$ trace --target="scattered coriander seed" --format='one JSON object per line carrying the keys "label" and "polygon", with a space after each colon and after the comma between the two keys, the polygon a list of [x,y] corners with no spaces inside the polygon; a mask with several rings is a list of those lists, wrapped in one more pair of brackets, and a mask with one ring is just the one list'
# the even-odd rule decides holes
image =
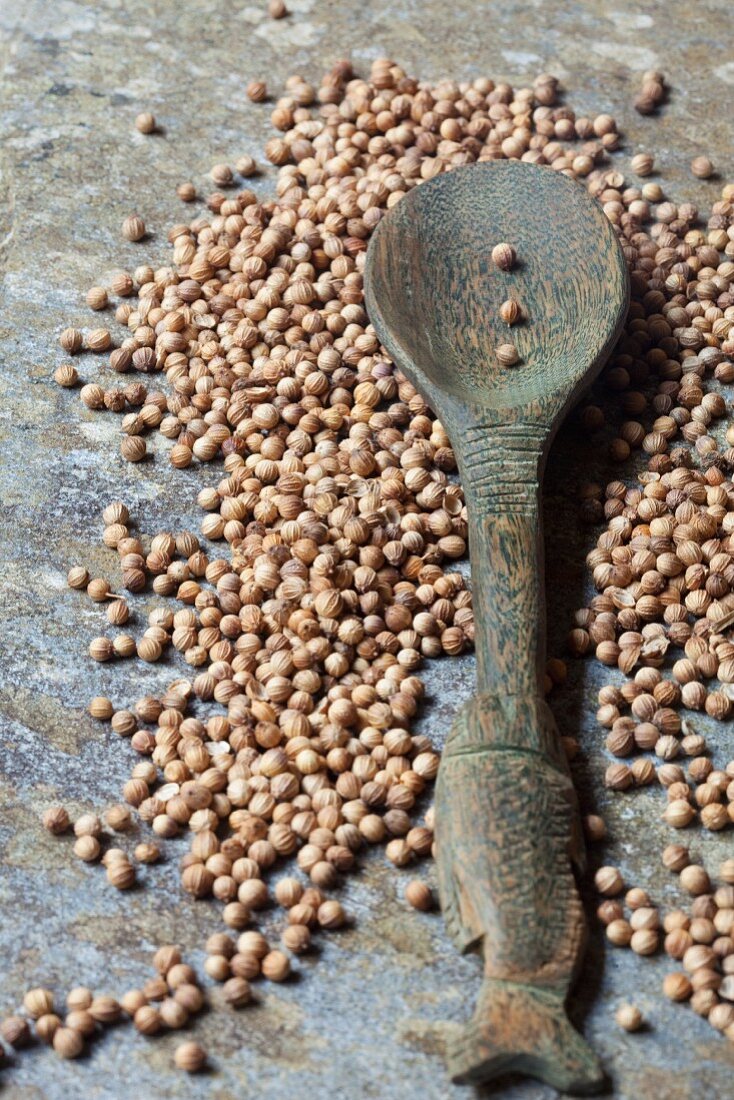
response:
{"label": "scattered coriander seed", "polygon": [[68,831],[70,827],[70,819],[67,810],[62,806],[51,806],[43,814],[42,821],[44,828],[53,835],[60,835]]}
{"label": "scattered coriander seed", "polygon": [[87,1010],[75,1010],[68,1013],[64,1021],[65,1026],[79,1032],[85,1038],[91,1037],[96,1031],[96,1022]]}
{"label": "scattered coriander seed", "polygon": [[276,948],[266,954],[261,963],[261,970],[263,977],[271,981],[278,982],[286,980],[290,973],[290,963],[288,957]]}
{"label": "scattered coriander seed", "polygon": [[62,364],[54,371],[54,379],[59,386],[66,388],[74,387],[78,383],[79,379],[78,371],[73,364]]}
{"label": "scattered coriander seed", "polygon": [[104,310],[108,304],[108,297],[107,292],[104,287],[95,286],[88,289],[85,300],[87,304],[92,310],[97,311]]}
{"label": "scattered coriander seed", "polygon": [[88,652],[90,657],[97,662],[105,662],[111,660],[114,655],[114,647],[112,642],[103,636],[99,636],[90,643]]}
{"label": "scattered coriander seed", "polygon": [[61,1026],[62,1022],[59,1016],[52,1012],[46,1013],[37,1018],[35,1025],[36,1036],[40,1041],[50,1045],[54,1040],[55,1035]]}
{"label": "scattered coriander seed", "polygon": [[130,990],[123,995],[120,1001],[121,1008],[124,1013],[130,1017],[133,1018],[138,1010],[148,1003],[144,995],[141,990]]}
{"label": "scattered coriander seed", "polygon": [[508,343],[499,345],[496,350],[496,356],[498,364],[503,367],[511,367],[516,365],[519,361],[519,353],[514,345]]}
{"label": "scattered coriander seed", "polygon": [[240,1007],[249,1003],[252,998],[252,993],[250,984],[245,978],[237,977],[232,977],[223,984],[222,991],[223,998],[226,1002],[234,1007]]}
{"label": "scattered coriander seed", "polygon": [[689,999],[692,993],[692,987],[691,982],[687,975],[681,972],[674,972],[667,975],[663,982],[663,992],[666,997],[674,1001],[684,1001]]}
{"label": "scattered coriander seed", "polygon": [[174,999],[185,1008],[189,1013],[194,1014],[200,1011],[204,1003],[204,995],[201,989],[197,986],[191,983],[183,983],[175,989]]}
{"label": "scattered coriander seed", "polygon": [[125,858],[116,860],[108,866],[106,874],[108,882],[114,887],[119,890],[126,890],[131,888],[135,885],[136,877],[134,866]]}
{"label": "scattered coriander seed", "polygon": [[159,845],[153,842],[147,841],[137,844],[134,850],[134,858],[139,862],[145,864],[150,864],[158,862],[161,857],[161,850]]}
{"label": "scattered coriander seed", "polygon": [[95,1022],[99,1023],[105,1026],[117,1021],[121,1015],[121,1007],[118,1001],[113,997],[106,995],[95,996],[88,1007],[89,1014]]}
{"label": "scattered coriander seed", "polygon": [[74,844],[73,850],[75,855],[84,862],[94,862],[99,859],[101,852],[101,847],[99,842],[94,836],[85,835],[77,838]]}
{"label": "scattered coriander seed", "polygon": [[696,178],[707,179],[713,175],[715,170],[712,162],[707,156],[697,156],[691,163],[691,171]]}
{"label": "scattered coriander seed", "polygon": [[521,309],[516,301],[512,299],[508,299],[500,306],[500,317],[503,322],[509,326],[516,324],[522,319]]}
{"label": "scattered coriander seed", "polygon": [[709,892],[711,883],[708,874],[702,866],[695,864],[690,864],[681,870],[679,878],[680,884],[686,891],[695,896],[701,895]]}
{"label": "scattered coriander seed", "polygon": [[302,924],[290,924],[283,931],[281,937],[283,945],[286,949],[294,954],[299,955],[308,951],[311,946],[311,933],[308,927]]}
{"label": "scattered coriander seed", "polygon": [[196,189],[193,183],[186,181],[178,185],[177,190],[178,197],[184,202],[193,202],[196,198]]}
{"label": "scattered coriander seed", "polygon": [[504,271],[508,271],[516,264],[516,252],[513,246],[505,242],[501,242],[494,246],[491,253],[492,262],[499,268]]}
{"label": "scattered coriander seed", "polygon": [[89,574],[85,567],[76,566],[70,569],[67,575],[67,584],[71,587],[78,590],[85,589],[89,582]]}
{"label": "scattered coriander seed", "polygon": [[74,987],[67,995],[66,1000],[66,1006],[69,1011],[86,1010],[92,1004],[93,998],[92,991],[85,986]]}
{"label": "scattered coriander seed", "polygon": [[86,337],[86,347],[91,351],[104,351],[109,349],[111,345],[111,335],[108,329],[102,328],[89,331]]}
{"label": "scattered coriander seed", "polygon": [[340,928],[345,924],[347,918],[341,903],[337,900],[333,899],[331,900],[325,900],[318,908],[317,913],[317,917],[320,927],[328,930]]}
{"label": "scattered coriander seed", "polygon": [[100,837],[102,830],[102,825],[100,819],[96,814],[90,813],[84,813],[78,817],[74,824],[74,832],[77,837],[86,836]]}
{"label": "scattered coriander seed", "polygon": [[138,114],[135,120],[135,127],[140,133],[148,135],[154,133],[156,129],[156,120],[154,115],[149,112],[143,112]]}
{"label": "scattered coriander seed", "polygon": [[619,1006],[615,1013],[615,1019],[619,1027],[629,1032],[639,1031],[645,1021],[639,1008],[632,1004],[626,1003]]}
{"label": "scattered coriander seed", "polygon": [[23,999],[23,1006],[31,1018],[35,1020],[46,1014],[52,1013],[53,1009],[53,995],[51,991],[40,987],[36,987],[26,992]]}
{"label": "scattered coriander seed", "polygon": [[104,391],[101,386],[94,384],[86,384],[81,388],[79,396],[86,407],[90,409],[101,409],[104,405]]}
{"label": "scattered coriander seed", "polygon": [[174,1053],[174,1060],[176,1067],[188,1073],[195,1073],[201,1071],[206,1065],[208,1056],[206,1050],[199,1044],[193,1041],[189,1041],[178,1046]]}
{"label": "scattered coriander seed", "polygon": [[129,806],[122,804],[117,804],[110,807],[105,814],[105,818],[106,822],[110,828],[117,832],[123,832],[128,830],[132,824],[132,815]]}
{"label": "scattered coriander seed", "polygon": [[662,861],[665,867],[670,870],[675,872],[679,872],[691,862],[689,852],[687,848],[683,846],[675,844],[671,844],[666,847],[662,854]]}
{"label": "scattered coriander seed", "polygon": [[127,240],[131,242],[137,242],[143,239],[146,234],[146,227],[142,218],[138,215],[130,215],[122,222],[122,236]]}
{"label": "scattered coriander seed", "polygon": [[81,331],[73,328],[67,328],[60,333],[59,342],[63,350],[72,355],[80,351],[83,345],[83,335]]}
{"label": "scattered coriander seed", "polygon": [[421,911],[427,911],[433,908],[433,896],[430,887],[425,883],[419,880],[412,880],[405,888],[405,896],[406,900],[411,907]]}
{"label": "scattered coriander seed", "polygon": [[595,875],[594,882],[597,890],[602,894],[609,897],[613,897],[619,895],[624,888],[624,881],[620,871],[616,868],[609,866],[599,868]]}
{"label": "scattered coriander seed", "polygon": [[652,174],[654,170],[654,158],[651,154],[645,153],[641,153],[634,156],[630,162],[630,166],[633,173],[640,177],[646,177]]}
{"label": "scattered coriander seed", "polygon": [[257,174],[258,170],[257,164],[254,158],[248,155],[244,155],[237,160],[235,164],[235,168],[240,175],[245,178],[249,178]]}
{"label": "scattered coriander seed", "polygon": [[123,625],[128,622],[130,615],[129,607],[124,599],[115,599],[108,605],[106,613],[109,623],[118,626]]}
{"label": "scattered coriander seed", "polygon": [[253,102],[263,102],[267,97],[267,87],[265,81],[252,81],[247,85],[246,92],[249,99]]}
{"label": "scattered coriander seed", "polygon": [[189,1019],[189,1013],[186,1008],[172,997],[167,997],[160,1003],[159,1012],[161,1020],[164,1026],[173,1030],[177,1030],[185,1027]]}
{"label": "scattered coriander seed", "polygon": [[132,435],[123,438],[120,449],[122,457],[126,460],[132,462],[139,462],[145,458],[147,451],[147,444],[143,437],[136,435]]}
{"label": "scattered coriander seed", "polygon": [[267,10],[270,18],[276,20],[284,18],[288,13],[284,0],[268,0]]}
{"label": "scattered coriander seed", "polygon": [[142,1035],[154,1035],[158,1033],[163,1026],[159,1010],[154,1005],[144,1004],[134,1012],[133,1021],[135,1027]]}
{"label": "scattered coriander seed", "polygon": [[90,701],[88,708],[90,715],[94,718],[99,720],[108,721],[111,719],[114,712],[114,708],[112,703],[107,697],[97,696]]}
{"label": "scattered coriander seed", "polygon": [[17,1015],[12,1015],[4,1019],[0,1024],[0,1036],[6,1043],[19,1050],[30,1042],[31,1036],[30,1028],[27,1021],[24,1017]]}
{"label": "scattered coriander seed", "polygon": [[607,835],[607,829],[603,818],[598,815],[592,815],[585,816],[583,820],[584,829],[587,840],[591,842],[599,842],[605,839]]}
{"label": "scattered coriander seed", "polygon": [[122,297],[127,297],[131,295],[135,288],[135,283],[131,276],[126,272],[119,272],[111,278],[110,285],[113,293]]}
{"label": "scattered coriander seed", "polygon": [[217,164],[212,167],[210,174],[213,181],[218,187],[229,187],[233,185],[233,173],[231,167],[226,164]]}

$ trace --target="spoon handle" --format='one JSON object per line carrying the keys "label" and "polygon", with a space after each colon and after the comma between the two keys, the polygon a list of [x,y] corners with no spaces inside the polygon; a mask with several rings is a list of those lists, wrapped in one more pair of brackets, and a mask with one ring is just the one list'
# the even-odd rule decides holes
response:
{"label": "spoon handle", "polygon": [[477,663],[478,693],[458,712],[444,751],[436,789],[436,830],[438,874],[442,908],[449,932],[461,950],[482,950],[484,977],[474,1017],[448,1047],[449,1068],[455,1081],[477,1083],[513,1070],[531,1074],[564,1091],[589,1091],[599,1086],[603,1077],[597,1058],[566,1017],[565,999],[583,953],[586,929],[572,865],[582,866],[583,850],[574,790],[554,719],[542,696],[545,643],[540,483],[548,432],[537,426],[515,425],[499,430],[466,428],[460,441],[460,466],[468,504]]}
{"label": "spoon handle", "polygon": [[473,427],[466,431],[461,448],[461,470],[468,506],[477,665],[478,691],[496,691],[521,697],[534,696],[541,688],[545,662],[544,562],[540,486],[548,429],[543,425],[512,424],[499,428]]}

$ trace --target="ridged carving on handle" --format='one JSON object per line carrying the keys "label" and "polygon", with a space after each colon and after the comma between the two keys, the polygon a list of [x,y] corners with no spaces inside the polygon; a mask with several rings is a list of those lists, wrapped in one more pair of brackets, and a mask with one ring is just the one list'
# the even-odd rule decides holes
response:
{"label": "ridged carving on handle", "polygon": [[473,425],[465,430],[464,437],[462,472],[464,485],[471,497],[472,505],[482,513],[517,512],[528,514],[534,510],[539,476],[539,466],[548,432],[545,425],[520,423],[500,425]]}

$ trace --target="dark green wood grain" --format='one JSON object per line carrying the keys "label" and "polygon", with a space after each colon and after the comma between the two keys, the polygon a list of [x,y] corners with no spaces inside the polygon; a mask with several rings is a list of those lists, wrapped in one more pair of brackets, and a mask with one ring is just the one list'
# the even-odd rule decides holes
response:
{"label": "dark green wood grain", "polygon": [[[448,927],[461,950],[480,949],[484,959],[484,977],[474,1017],[447,1057],[453,1078],[476,1083],[511,1070],[534,1076],[567,1091],[593,1091],[604,1079],[596,1056],[567,1020],[564,1002],[582,956],[586,931],[573,870],[583,859],[576,800],[554,720],[542,697],[545,640],[540,486],[548,448],[564,413],[602,366],[622,326],[629,295],[627,268],[613,228],[582,185],[548,169],[513,160],[463,167],[414,188],[379,225],[368,249],[365,284],[368,314],[386,350],[439,414],[455,448],[468,504],[476,635],[478,693],[455,719],[439,773],[436,796],[436,839],[441,901]],[[490,261],[492,247],[503,240],[517,248],[518,264],[507,273]],[[499,320],[499,306],[510,296],[519,301],[526,321],[510,329]],[[521,364],[508,370],[496,364],[495,348],[509,341],[519,349]]]}

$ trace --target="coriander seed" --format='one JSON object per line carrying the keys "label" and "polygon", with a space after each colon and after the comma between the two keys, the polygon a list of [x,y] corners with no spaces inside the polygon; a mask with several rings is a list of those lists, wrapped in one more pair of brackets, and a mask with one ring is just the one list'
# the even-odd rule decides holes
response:
{"label": "coriander seed", "polygon": [[54,379],[58,385],[67,388],[73,387],[78,383],[79,379],[78,372],[73,364],[62,364],[54,371]]}
{"label": "coriander seed", "polygon": [[206,1065],[208,1056],[206,1050],[199,1044],[193,1041],[189,1041],[178,1046],[174,1053],[174,1060],[176,1067],[188,1073],[195,1073],[201,1071]]}
{"label": "coriander seed", "polygon": [[644,1019],[641,1012],[638,1007],[632,1004],[626,1003],[619,1006],[615,1013],[615,1019],[619,1027],[628,1032],[634,1032],[640,1029],[644,1023]]}
{"label": "coriander seed", "polygon": [[147,135],[154,133],[156,129],[156,120],[153,114],[149,112],[143,112],[138,114],[135,120],[135,128],[141,133]]}
{"label": "coriander seed", "polygon": [[67,810],[62,806],[52,806],[45,811],[42,818],[42,822],[45,829],[53,835],[60,835],[68,831],[70,827],[70,819]]}
{"label": "coriander seed", "polygon": [[494,246],[491,253],[492,262],[499,268],[504,271],[509,271],[516,264],[516,252],[512,245],[505,242],[501,242]]}
{"label": "coriander seed", "polygon": [[496,358],[499,365],[503,367],[511,367],[516,365],[519,361],[519,353],[514,345],[507,343],[498,346],[496,350]]}
{"label": "coriander seed", "polygon": [[122,222],[122,236],[127,240],[131,242],[137,242],[143,239],[146,234],[146,227],[142,218],[138,215],[130,215]]}

